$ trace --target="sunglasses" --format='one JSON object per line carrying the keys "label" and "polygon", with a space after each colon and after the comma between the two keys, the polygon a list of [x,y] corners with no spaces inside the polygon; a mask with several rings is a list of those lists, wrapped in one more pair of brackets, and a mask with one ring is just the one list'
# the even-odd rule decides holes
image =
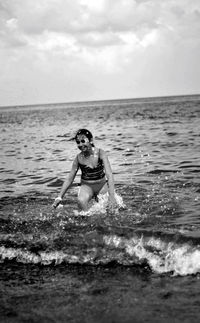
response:
{"label": "sunglasses", "polygon": [[86,143],[85,139],[81,139],[83,140],[78,141],[80,140],[76,140],[77,145],[79,145],[81,143]]}

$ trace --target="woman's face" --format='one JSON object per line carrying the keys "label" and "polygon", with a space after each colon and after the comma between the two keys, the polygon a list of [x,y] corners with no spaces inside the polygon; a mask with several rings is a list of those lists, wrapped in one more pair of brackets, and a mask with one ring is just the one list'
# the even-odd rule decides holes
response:
{"label": "woman's face", "polygon": [[86,152],[89,148],[90,150],[91,144],[88,138],[84,135],[78,135],[76,139],[76,142],[79,149],[84,152],[85,150]]}

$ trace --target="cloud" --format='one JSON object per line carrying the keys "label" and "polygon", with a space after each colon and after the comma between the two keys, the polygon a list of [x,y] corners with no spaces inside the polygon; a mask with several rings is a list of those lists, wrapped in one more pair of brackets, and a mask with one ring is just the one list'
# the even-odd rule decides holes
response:
{"label": "cloud", "polygon": [[153,41],[152,35],[156,26],[149,17],[151,11],[142,5],[138,7],[134,1],[110,1],[103,0],[96,2],[90,0],[70,1],[67,0],[35,1],[30,0],[24,1],[22,6],[20,0],[13,0],[5,2],[4,10],[5,14],[1,18],[2,32],[1,43],[1,47],[10,47],[16,54],[16,50],[23,52],[31,49],[39,58],[46,52],[47,57],[51,55],[65,56],[67,58],[80,60],[84,63],[90,65],[96,63],[107,72],[109,70],[114,71],[114,65],[119,70],[119,63],[123,64],[128,61],[127,55],[131,53],[132,50],[136,50],[141,41],[141,46],[147,45]]}
{"label": "cloud", "polygon": [[[0,5],[0,58],[3,63],[0,68],[2,80],[6,81],[21,68],[25,77],[32,79],[31,72],[35,81],[36,75],[33,71],[37,71],[37,75],[47,81],[50,76],[59,74],[61,69],[65,76],[69,73],[73,73],[74,85],[82,73],[86,75],[82,78],[82,84],[84,79],[89,84],[89,75],[87,81],[86,74],[90,75],[90,78],[99,78],[105,83],[105,77],[112,77],[117,81],[116,77],[125,78],[135,79],[148,74],[150,64],[153,70],[164,61],[168,69],[173,65],[173,56],[181,55],[180,62],[187,64],[192,60],[192,68],[198,72],[198,53],[200,45],[200,5],[199,0],[85,0],[4,0]],[[195,75],[195,80],[200,79]],[[59,77],[55,78],[59,83]]]}
{"label": "cloud", "polygon": [[[42,50],[42,46],[38,46],[38,40],[41,39],[45,47],[49,47],[44,42],[45,38],[49,44],[51,37],[56,49],[58,44],[62,38],[63,42],[67,46],[69,39],[80,49],[90,47],[92,52],[95,47],[111,47],[117,45],[126,46],[128,41],[127,34],[131,35],[138,40],[136,48],[140,43],[142,47],[146,39],[156,32],[161,34],[165,29],[169,31],[171,37],[190,37],[192,33],[195,37],[199,32],[199,5],[198,1],[180,0],[176,1],[172,0],[165,1],[151,0],[142,1],[124,0],[100,0],[96,1],[90,0],[76,0],[72,1],[68,0],[28,0],[24,1],[16,0],[7,0],[4,4],[3,10],[1,10],[1,44],[9,45],[13,44],[14,49],[17,44],[27,46],[36,44],[35,50]],[[53,45],[49,50],[53,51]],[[133,38],[129,38],[131,43]],[[186,31],[186,35],[182,34]],[[148,44],[153,43],[149,41]]]}

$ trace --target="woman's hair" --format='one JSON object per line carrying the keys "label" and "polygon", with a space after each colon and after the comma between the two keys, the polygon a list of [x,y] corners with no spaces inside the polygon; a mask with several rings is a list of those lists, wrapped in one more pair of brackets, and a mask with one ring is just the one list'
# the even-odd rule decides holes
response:
{"label": "woman's hair", "polygon": [[79,135],[85,135],[88,139],[90,142],[93,138],[93,135],[92,134],[89,130],[85,129],[79,129],[76,134],[74,139],[76,140]]}

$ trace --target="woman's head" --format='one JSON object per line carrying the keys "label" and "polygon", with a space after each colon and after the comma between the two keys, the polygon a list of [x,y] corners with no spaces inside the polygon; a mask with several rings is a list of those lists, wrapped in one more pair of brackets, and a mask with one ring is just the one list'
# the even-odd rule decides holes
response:
{"label": "woman's head", "polygon": [[91,146],[95,147],[94,146],[93,141],[93,136],[91,132],[89,130],[85,129],[79,129],[76,134],[74,138],[75,139],[77,144],[78,144],[78,146],[81,144],[87,144],[87,142],[91,144]]}
{"label": "woman's head", "polygon": [[76,141],[79,136],[83,136],[87,137],[89,141],[92,141],[93,137],[92,133],[88,130],[86,129],[79,129],[76,134],[75,137],[75,139]]}

